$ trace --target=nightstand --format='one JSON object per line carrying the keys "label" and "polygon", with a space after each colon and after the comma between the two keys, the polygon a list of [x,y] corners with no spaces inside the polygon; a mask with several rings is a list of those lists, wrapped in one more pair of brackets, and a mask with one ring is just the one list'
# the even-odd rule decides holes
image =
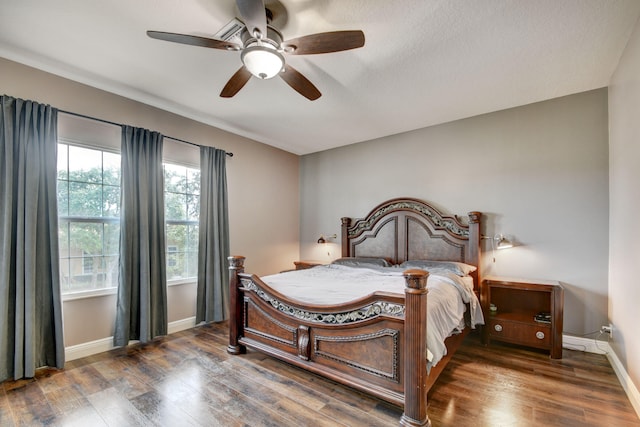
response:
{"label": "nightstand", "polygon": [[294,261],[295,269],[298,270],[302,270],[314,267],[315,266],[321,265],[323,264],[319,261]]}
{"label": "nightstand", "polygon": [[488,277],[483,281],[482,296],[482,303],[486,326],[483,329],[483,344],[489,344],[491,340],[507,342],[548,350],[552,359],[562,358],[563,302],[563,289],[558,281],[542,281],[504,278],[498,277]]}

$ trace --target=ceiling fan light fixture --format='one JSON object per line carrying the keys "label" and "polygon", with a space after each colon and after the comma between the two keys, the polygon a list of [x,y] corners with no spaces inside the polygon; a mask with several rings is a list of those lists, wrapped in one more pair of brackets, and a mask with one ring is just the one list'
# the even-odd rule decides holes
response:
{"label": "ceiling fan light fixture", "polygon": [[284,68],[284,57],[275,49],[265,45],[255,45],[244,49],[241,54],[241,59],[244,65],[251,74],[261,79],[269,79],[277,75]]}

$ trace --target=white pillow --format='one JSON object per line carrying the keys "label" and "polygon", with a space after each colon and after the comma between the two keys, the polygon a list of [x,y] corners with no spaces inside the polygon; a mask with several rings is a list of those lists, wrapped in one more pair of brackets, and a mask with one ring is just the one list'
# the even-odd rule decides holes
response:
{"label": "white pillow", "polygon": [[451,272],[459,276],[464,277],[477,270],[475,266],[460,262],[448,261],[439,261],[417,260],[409,260],[400,264],[400,268],[416,268],[429,271],[429,269],[443,269]]}

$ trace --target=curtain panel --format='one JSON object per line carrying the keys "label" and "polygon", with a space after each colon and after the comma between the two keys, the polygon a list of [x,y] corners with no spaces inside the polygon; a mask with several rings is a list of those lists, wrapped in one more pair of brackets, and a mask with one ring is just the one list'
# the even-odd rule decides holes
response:
{"label": "curtain panel", "polygon": [[166,335],[168,326],[165,251],[164,183],[162,157],[163,137],[159,133],[124,125],[122,131],[121,170],[122,177],[121,190],[121,212],[120,263],[114,343],[117,347],[127,345],[130,340],[148,341],[157,336]]}
{"label": "curtain panel", "polygon": [[226,151],[209,147],[200,147],[201,177],[199,229],[198,269],[196,323],[222,321],[228,317],[228,289],[229,273],[227,262],[230,253],[226,169]]}
{"label": "curtain panel", "polygon": [[34,377],[36,368],[44,366],[64,368],[64,347],[59,266],[57,197],[57,109],[30,101],[5,96],[0,97],[0,379]]}

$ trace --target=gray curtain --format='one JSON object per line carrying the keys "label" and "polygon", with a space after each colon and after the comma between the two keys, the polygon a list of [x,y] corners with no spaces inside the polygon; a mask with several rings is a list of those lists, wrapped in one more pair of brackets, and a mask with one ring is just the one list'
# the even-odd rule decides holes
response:
{"label": "gray curtain", "polygon": [[0,381],[10,378],[34,377],[36,368],[43,366],[64,368],[64,347],[60,290],[57,203],[57,110],[49,106],[2,95],[0,109]]}
{"label": "gray curtain", "polygon": [[196,323],[204,322],[221,321],[228,317],[228,281],[229,273],[226,259],[230,255],[226,171],[226,155],[225,151],[209,147],[201,147],[200,152],[201,175],[199,230],[198,271]]}
{"label": "gray curtain", "polygon": [[162,158],[163,137],[159,133],[123,125],[122,134],[121,163],[121,211],[120,264],[114,345],[119,346],[127,345],[130,339],[146,342],[156,337],[167,333],[167,305],[165,245],[164,184]]}

